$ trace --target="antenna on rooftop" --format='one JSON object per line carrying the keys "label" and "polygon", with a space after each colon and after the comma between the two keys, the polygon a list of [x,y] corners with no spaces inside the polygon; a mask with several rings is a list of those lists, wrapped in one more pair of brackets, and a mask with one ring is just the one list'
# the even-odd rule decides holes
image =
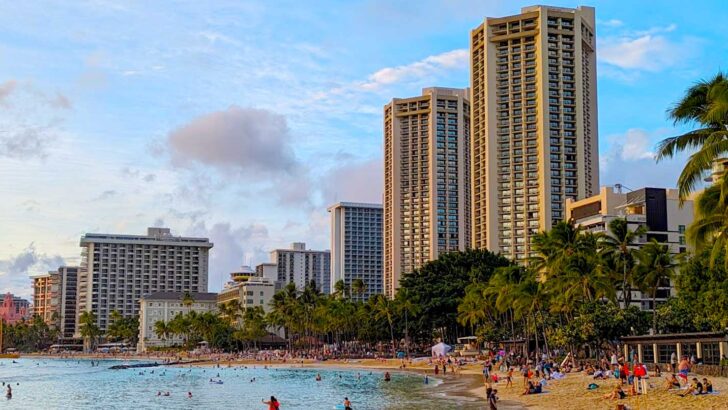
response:
{"label": "antenna on rooftop", "polygon": [[620,183],[615,183],[614,187],[618,191],[616,192],[620,194],[624,193],[622,191],[623,188],[628,190],[630,191],[634,191],[634,190]]}

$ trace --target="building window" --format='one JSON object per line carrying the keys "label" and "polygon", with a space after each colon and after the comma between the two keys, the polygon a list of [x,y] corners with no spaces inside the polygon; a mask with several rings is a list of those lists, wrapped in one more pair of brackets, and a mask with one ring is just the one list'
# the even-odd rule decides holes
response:
{"label": "building window", "polygon": [[647,345],[642,345],[643,360],[641,360],[645,363],[654,363],[654,354],[653,345],[649,344]]}
{"label": "building window", "polygon": [[717,343],[703,343],[701,347],[702,347],[702,356],[704,364],[709,365],[718,365],[720,361],[719,344]]}
{"label": "building window", "polygon": [[680,234],[684,234],[686,230],[686,226],[684,225],[679,225],[678,228],[678,230]]}
{"label": "building window", "polygon": [[658,363],[670,363],[670,359],[672,354],[677,353],[677,349],[675,344],[659,344],[658,347]]}

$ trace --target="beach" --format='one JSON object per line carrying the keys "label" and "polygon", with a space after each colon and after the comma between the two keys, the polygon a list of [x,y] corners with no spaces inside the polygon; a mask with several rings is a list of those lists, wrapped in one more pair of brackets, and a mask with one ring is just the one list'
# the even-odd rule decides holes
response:
{"label": "beach", "polygon": [[[700,409],[723,410],[728,409],[728,378],[708,377],[718,394],[680,397],[678,390],[664,391],[664,376],[659,378],[650,377],[648,395],[629,396],[621,400],[611,400],[601,397],[611,391],[617,382],[613,379],[596,381],[583,373],[569,373],[564,379],[549,381],[544,394],[523,395],[523,378],[514,371],[513,387],[505,388],[505,373],[496,372],[501,378],[500,382],[492,385],[498,390],[498,409],[582,409],[586,410],[603,409],[614,409],[617,404],[624,404],[630,409],[656,409],[673,410]],[[485,405],[485,387],[482,377],[482,366],[475,364],[470,364],[461,367],[457,373],[440,374],[435,376],[444,382],[438,389],[440,394]],[[382,360],[367,359],[348,361],[306,361],[296,364],[273,364],[273,366],[290,366],[306,368],[326,368],[369,369],[414,372],[435,377],[432,368],[426,361],[406,365],[405,369],[400,369],[401,360]],[[226,362],[196,362],[194,366],[236,365],[244,362],[254,365],[263,365],[262,361]],[[593,390],[586,389],[591,382],[600,386]]]}
{"label": "beach", "polygon": [[[523,377],[514,372],[513,387],[505,387],[504,373],[497,372],[501,378],[499,382],[492,385],[498,392],[499,401],[498,408],[511,410],[522,409],[614,409],[617,404],[624,404],[630,409],[657,409],[674,410],[697,409],[728,409],[728,378],[708,377],[718,394],[680,397],[677,390],[664,391],[664,377],[649,379],[648,395],[629,396],[621,400],[609,400],[602,397],[611,391],[617,382],[613,379],[605,380],[596,380],[582,373],[568,373],[564,379],[549,381],[544,394],[522,395],[524,389]],[[198,360],[176,366],[209,367],[269,366],[273,368],[332,369],[374,371],[407,372],[435,378],[443,382],[431,391],[434,395],[452,398],[454,402],[465,403],[469,407],[486,406],[481,364],[469,364],[462,366],[455,372],[441,373],[435,376],[432,367],[427,360],[422,360],[405,363],[405,368],[401,368],[402,360],[389,359],[333,360],[320,361],[312,360],[266,361],[250,359],[232,360],[201,358]],[[115,358],[120,359],[152,361],[165,359],[164,357],[126,356]],[[107,355],[77,355],[73,358],[111,358]],[[586,389],[591,382],[600,386],[593,390]],[[58,358],[54,356],[43,356],[31,355],[30,357]]]}

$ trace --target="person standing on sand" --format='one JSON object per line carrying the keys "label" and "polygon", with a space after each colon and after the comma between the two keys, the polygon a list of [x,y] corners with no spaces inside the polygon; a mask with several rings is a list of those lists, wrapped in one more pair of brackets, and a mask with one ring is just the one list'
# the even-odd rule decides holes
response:
{"label": "person standing on sand", "polygon": [[496,403],[496,399],[494,397],[494,391],[492,388],[488,387],[486,390],[486,399],[489,405],[489,409],[492,410],[497,410],[497,408],[495,404]]}
{"label": "person standing on sand", "polygon": [[680,362],[678,369],[678,375],[685,383],[683,384],[687,384],[688,380],[688,375],[690,368],[690,364],[687,358],[687,356],[683,356],[682,360]]}

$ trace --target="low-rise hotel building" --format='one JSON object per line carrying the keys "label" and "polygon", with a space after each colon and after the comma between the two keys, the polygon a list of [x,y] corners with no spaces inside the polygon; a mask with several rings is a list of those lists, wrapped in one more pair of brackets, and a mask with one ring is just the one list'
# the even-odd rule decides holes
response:
{"label": "low-rise hotel building", "polygon": [[217,296],[217,304],[222,305],[237,300],[242,308],[246,309],[261,306],[266,312],[270,310],[270,303],[275,293],[275,282],[268,278],[254,276],[243,282],[229,282]]}
{"label": "low-rise hotel building", "polygon": [[[683,253],[689,249],[685,237],[685,229],[693,222],[693,200],[687,200],[680,206],[677,189],[651,188],[647,187],[629,192],[622,192],[623,187],[602,187],[598,195],[576,201],[567,198],[566,207],[566,219],[593,232],[607,232],[609,223],[616,218],[626,219],[629,226],[636,230],[638,226],[643,226],[647,229],[646,234],[638,238],[636,246],[641,246],[654,239],[668,246],[673,253]],[[652,297],[637,290],[632,290],[632,304],[646,310],[653,310]],[[663,302],[676,292],[669,282],[658,290],[657,304]]]}
{"label": "low-rise hotel building", "polygon": [[30,302],[24,298],[17,297],[10,293],[6,293],[3,298],[2,303],[0,306],[0,317],[6,324],[13,324],[19,321],[31,318],[30,317]]}
{"label": "low-rise hotel building", "polygon": [[140,331],[137,349],[140,352],[145,352],[151,347],[173,346],[181,344],[184,340],[178,335],[170,334],[166,340],[155,332],[155,323],[159,321],[168,322],[179,314],[185,314],[192,311],[199,313],[217,312],[217,293],[188,293],[192,300],[188,306],[184,304],[185,292],[156,292],[141,297],[139,301],[139,315]]}

